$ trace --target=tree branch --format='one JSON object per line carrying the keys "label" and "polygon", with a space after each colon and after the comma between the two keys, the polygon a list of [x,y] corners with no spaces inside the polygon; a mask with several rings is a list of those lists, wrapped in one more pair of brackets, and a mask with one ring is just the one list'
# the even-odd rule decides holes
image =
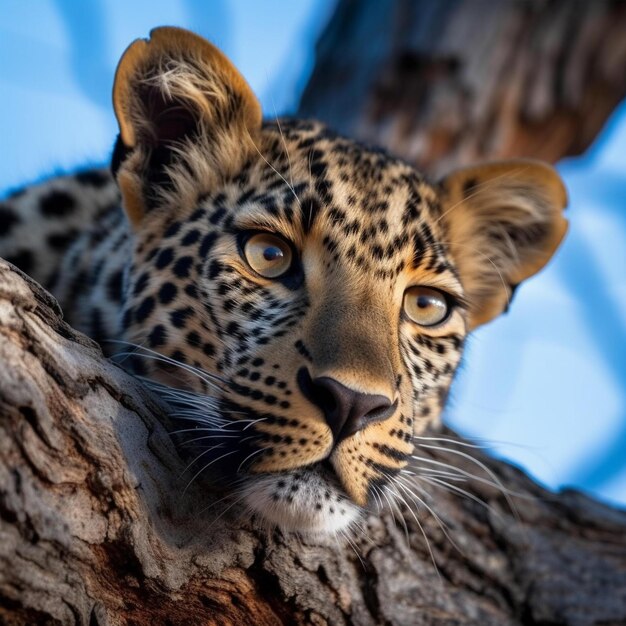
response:
{"label": "tree branch", "polygon": [[[184,494],[184,467],[164,426],[168,424],[162,408],[134,379],[103,358],[97,345],[63,323],[56,302],[36,283],[5,262],[0,262],[0,571],[0,621],[9,624],[61,623],[66,624],[431,624],[474,623],[501,625],[529,623],[616,624],[626,621],[626,513],[613,510],[571,491],[554,497],[530,481],[520,471],[459,443],[446,452],[419,446],[424,458],[453,465],[479,479],[455,484],[472,494],[469,500],[430,485],[426,496],[419,482],[407,477],[405,497],[412,505],[395,521],[388,513],[369,517],[349,541],[299,538],[261,529],[205,483],[194,484]],[[502,482],[512,494],[507,498],[493,481]],[[417,506],[411,493],[423,499],[427,506]],[[436,436],[456,438],[446,430]],[[458,455],[469,451],[476,461]]]}
{"label": "tree branch", "polygon": [[301,100],[299,115],[321,119],[343,134],[383,146],[415,163],[419,169],[437,174],[448,172],[452,167],[485,158],[534,157],[553,162],[567,155],[578,155],[588,147],[618,103],[626,96],[626,37],[626,3],[603,0],[584,2],[533,0],[474,0],[462,2],[451,0],[388,0],[342,0],[318,43],[315,69]]}

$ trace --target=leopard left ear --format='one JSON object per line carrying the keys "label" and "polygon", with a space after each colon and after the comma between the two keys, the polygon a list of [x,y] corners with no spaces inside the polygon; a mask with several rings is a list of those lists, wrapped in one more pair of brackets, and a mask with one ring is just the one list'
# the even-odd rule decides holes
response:
{"label": "leopard left ear", "polygon": [[568,225],[562,213],[567,203],[567,192],[560,177],[554,168],[543,162],[532,160],[515,160],[490,163],[461,169],[445,177],[440,183],[443,219],[447,227],[446,237],[470,305],[470,329],[487,322],[507,309],[511,296],[519,283],[538,272],[549,261],[565,234]]}
{"label": "leopard left ear", "polygon": [[152,29],[149,40],[137,39],[126,49],[118,65],[113,92],[113,101],[120,132],[113,158],[113,169],[122,193],[124,205],[131,223],[136,227],[148,211],[162,205],[184,206],[186,202],[193,202],[199,191],[210,192],[222,181],[237,173],[254,149],[254,139],[261,127],[262,118],[260,105],[247,83],[226,57],[209,42],[189,31],[172,27]]}

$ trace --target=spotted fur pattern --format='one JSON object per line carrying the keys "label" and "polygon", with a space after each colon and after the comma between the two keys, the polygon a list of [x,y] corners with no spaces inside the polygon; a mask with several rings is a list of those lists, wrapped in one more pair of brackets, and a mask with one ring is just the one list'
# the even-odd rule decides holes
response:
{"label": "spotted fur pattern", "polygon": [[[460,259],[468,253],[455,251],[455,239],[468,236],[468,223],[451,222],[456,207],[466,206],[475,195],[476,179],[455,196],[456,178],[433,186],[404,161],[335,134],[319,123],[294,120],[264,122],[224,176],[206,178],[197,162],[205,149],[215,163],[215,150],[197,134],[185,138],[195,149],[155,163],[154,152],[124,144],[115,170],[124,195],[123,208],[114,178],[100,170],[55,179],[7,199],[0,207],[0,254],[34,276],[57,296],[70,323],[102,343],[109,353],[129,350],[110,340],[128,341],[135,356],[123,360],[158,388],[171,405],[173,417],[188,425],[195,458],[191,475],[219,474],[260,517],[285,529],[306,532],[336,532],[352,524],[409,462],[415,436],[440,415],[478,302],[473,303]],[[369,422],[345,437],[337,438],[321,403],[311,396],[306,380],[330,377],[353,391],[386,397],[393,409],[382,419]],[[289,273],[277,280],[264,278],[250,268],[241,250],[246,236],[255,232],[277,233],[292,246],[294,261]],[[436,288],[447,295],[451,314],[435,327],[421,327],[410,320],[403,309],[403,294],[414,284]],[[520,242],[503,238],[501,223],[490,240],[493,253],[515,242],[517,263],[527,255],[522,248],[547,249],[552,218],[542,217]],[[151,153],[150,194],[145,193],[145,179],[138,176],[131,195],[122,177]],[[504,271],[498,278],[507,297],[515,282]],[[549,193],[536,192],[536,204],[551,206]],[[245,99],[233,99],[231,118]]]}

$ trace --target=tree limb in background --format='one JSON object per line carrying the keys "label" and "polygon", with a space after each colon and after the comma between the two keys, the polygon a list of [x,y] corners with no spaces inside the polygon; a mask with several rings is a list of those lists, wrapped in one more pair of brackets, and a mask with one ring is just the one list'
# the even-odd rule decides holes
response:
{"label": "tree limb in background", "polygon": [[342,0],[318,44],[315,68],[301,101],[299,115],[321,119],[342,133],[380,145],[414,162],[419,168],[439,174],[457,165],[485,158],[534,157],[553,162],[565,156],[580,154],[593,140],[613,109],[626,96],[626,3],[601,0],[586,2],[535,0],[465,0],[391,0],[387,2]]}

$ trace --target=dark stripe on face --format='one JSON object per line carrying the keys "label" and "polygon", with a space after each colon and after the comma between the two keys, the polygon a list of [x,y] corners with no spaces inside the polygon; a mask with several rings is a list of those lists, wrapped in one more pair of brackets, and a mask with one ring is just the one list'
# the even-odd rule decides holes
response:
{"label": "dark stripe on face", "polygon": [[301,204],[302,212],[302,227],[305,234],[309,234],[319,215],[321,207],[317,198],[306,198]]}

